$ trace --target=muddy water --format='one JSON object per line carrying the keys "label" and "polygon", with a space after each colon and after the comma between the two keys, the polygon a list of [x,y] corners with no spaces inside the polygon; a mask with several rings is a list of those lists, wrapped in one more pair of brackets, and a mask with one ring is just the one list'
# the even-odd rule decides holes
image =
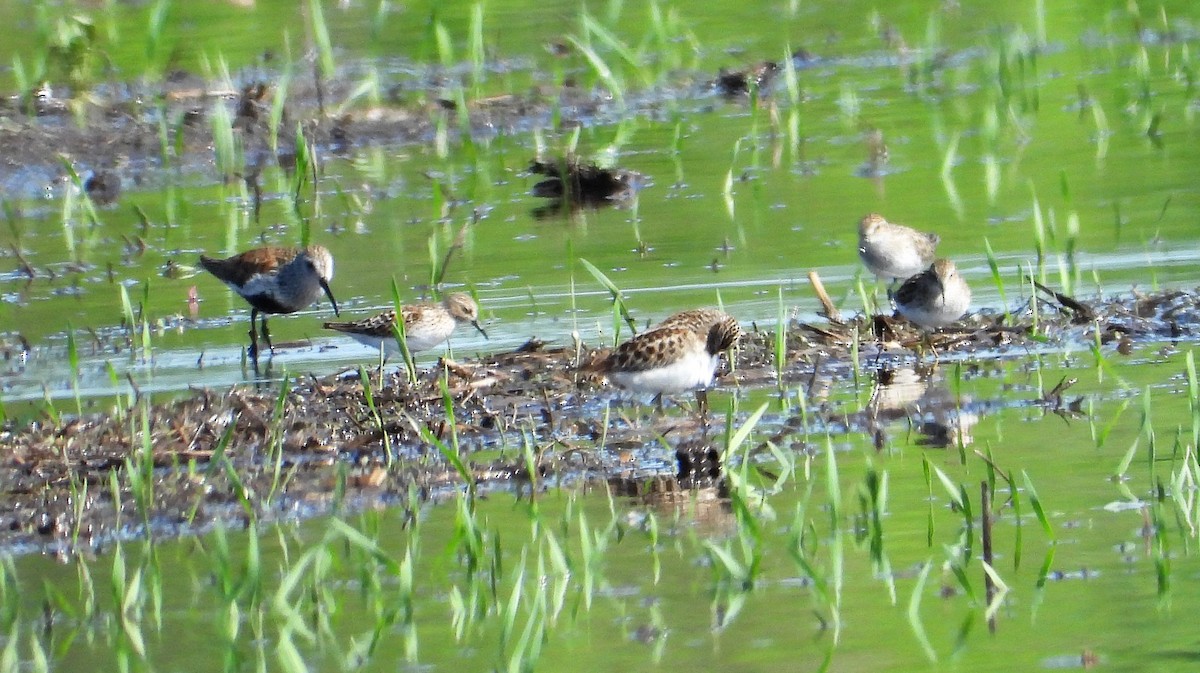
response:
{"label": "muddy water", "polygon": [[[779,313],[814,320],[818,306],[804,278],[814,268],[848,313],[861,309],[853,223],[869,210],[937,233],[975,289],[974,309],[1000,312],[1024,305],[1023,268],[1085,300],[1159,286],[1193,288],[1197,275],[1197,95],[1194,89],[1197,11],[1190,3],[1164,3],[1135,19],[1126,8],[1050,2],[1043,27],[1034,4],[908,6],[877,16],[867,3],[807,3],[782,22],[777,8],[744,3],[684,17],[699,49],[646,81],[629,75],[626,109],[589,87],[562,116],[582,122],[578,146],[583,156],[608,156],[651,181],[633,205],[538,219],[525,168],[541,143],[561,149],[569,133],[548,130],[551,104],[436,151],[430,100],[443,95],[423,6],[407,5],[372,35],[373,7],[326,8],[345,82],[377,68],[396,109],[415,111],[414,134],[354,134],[348,148],[320,147],[322,174],[300,210],[338,260],[333,289],[348,316],[364,315],[390,304],[393,277],[404,299],[415,299],[465,223],[464,247],[451,257],[444,284],[477,292],[491,340],[464,332],[453,341],[456,355],[511,349],[534,336],[556,343],[609,341],[614,325],[607,293],[574,259],[587,258],[620,286],[639,321],[718,300],[747,324],[773,325]],[[816,396],[811,386],[749,387],[713,395],[739,424],[766,402],[759,442],[804,413],[799,404],[822,405],[824,422],[782,442],[796,472],[760,450],[749,500],[755,525],[735,519],[727,502],[665,506],[661,498],[609,500],[606,489],[573,473],[566,481],[591,486],[547,491],[540,512],[570,544],[571,574],[532,568],[549,547],[512,484],[493,490],[477,510],[500,561],[497,598],[457,640],[448,618],[457,593],[468,595],[452,503],[423,506],[412,621],[388,622],[369,667],[508,667],[514,647],[500,618],[524,552],[530,591],[564,578],[567,610],[553,622],[538,663],[548,667],[676,666],[817,669],[830,652],[832,670],[941,670],[949,661],[981,671],[1110,665],[1127,670],[1176,670],[1191,641],[1195,537],[1186,474],[1193,442],[1184,371],[1189,342],[1144,341],[1127,357],[1106,346],[1099,366],[1086,340],[1063,339],[1032,356],[994,361],[953,357],[932,378],[877,391],[847,366]],[[247,307],[211,277],[164,277],[167,264],[301,237],[285,173],[268,162],[259,180],[266,196],[257,220],[238,183],[222,184],[199,140],[167,171],[154,154],[119,144],[108,157],[82,145],[62,150],[123,176],[124,194],[90,221],[77,209],[63,216],[68,187],[53,157],[31,157],[2,180],[11,213],[0,258],[0,396],[10,413],[35,414],[48,397],[58,409],[74,409],[66,333],[73,329],[81,363],[77,384],[85,405],[136,388],[165,396],[196,386],[220,388],[261,379],[242,364]],[[210,537],[155,544],[165,605],[161,627],[144,595],[131,612],[147,631],[144,669],[286,667],[284,613],[239,596],[241,635],[214,643],[217,619],[231,614],[221,594],[222,546]],[[18,561],[21,644],[35,631],[62,670],[119,661],[129,650],[96,625],[119,619],[109,606],[87,619],[81,568],[105,583],[115,556],[103,547],[98,558],[67,567],[36,556]],[[278,76],[285,42],[306,32],[291,3],[245,8],[197,2],[170,7],[178,68],[200,73],[203,54],[220,51],[231,61],[235,87]],[[506,4],[486,11],[484,36],[497,58],[481,94],[553,86],[558,68],[592,85],[586,63],[579,56],[558,62],[542,46],[578,29],[576,6]],[[328,545],[335,582],[310,581],[340,612],[297,646],[313,668],[349,668],[379,622],[359,586],[362,560],[337,539]],[[324,375],[373,360],[372,352],[320,331],[328,306],[272,321],[279,350],[265,379],[291,372]],[[977,528],[965,536],[958,504],[925,460],[966,493],[978,527],[979,485],[989,474],[977,450],[1014,479],[1021,504],[996,504],[994,569],[1011,590],[989,635]],[[777,86],[774,107],[717,97],[704,85],[718,70],[777,57],[802,45],[821,58],[799,69],[800,103]],[[266,592],[336,524],[323,519],[271,528],[261,540]],[[670,472],[675,438],[651,425],[639,442],[593,452],[606,472]],[[147,51],[140,32],[149,8],[117,6],[110,57],[131,83]],[[386,554],[398,559],[414,540],[401,507],[380,512],[376,538]],[[882,473],[888,488],[881,514],[886,569],[871,557],[867,484]],[[709,542],[735,555],[758,548],[763,562],[748,591],[728,577]],[[646,21],[637,8],[613,3],[596,15],[631,45],[642,40]],[[438,10],[463,58],[469,11],[465,6]],[[122,286],[147,325],[148,343],[123,326]],[[1043,395],[1064,377],[1079,379],[1060,406]],[[394,572],[383,579],[388,604],[403,604]],[[580,544],[580,511],[590,527],[616,525]],[[36,21],[12,5],[0,17],[29,27]],[[878,400],[898,400],[894,409],[863,423]],[[61,630],[42,631],[42,596]],[[1045,532],[1032,509],[1032,484],[1050,525]],[[235,558],[247,556],[247,535],[230,535]],[[581,560],[597,539],[608,543],[595,564]],[[1004,292],[993,282],[987,247],[997,261]],[[1136,442],[1125,477],[1113,477]],[[521,602],[517,630],[533,609]],[[1039,266],[1037,222],[1046,240]]]}
{"label": "muddy water", "polygon": [[[399,666],[488,668],[518,655],[542,665],[607,671],[615,659],[633,667],[688,666],[706,670],[768,666],[808,670],[830,656],[835,669],[940,670],[949,661],[978,670],[1077,668],[1101,662],[1119,670],[1177,670],[1179,648],[1192,634],[1184,614],[1200,600],[1189,577],[1197,571],[1186,505],[1172,496],[1154,501],[1153,483],[1175,483],[1188,464],[1181,452],[1168,447],[1175,420],[1190,413],[1172,381],[1184,365],[1180,352],[1143,347],[1102,375],[1088,359],[1046,355],[1040,364],[1015,360],[917,377],[900,372],[887,387],[855,386],[850,376],[829,383],[811,404],[850,421],[788,436],[786,462],[757,450],[740,491],[747,519],[710,487],[683,494],[618,477],[606,485],[575,475],[560,489],[549,478],[536,488],[536,505],[523,481],[484,488],[474,510],[486,541],[478,571],[468,571],[460,509],[445,492],[413,513],[401,505],[340,517],[380,545],[368,555],[328,518],[268,527],[250,553],[245,534],[209,535],[156,544],[152,560],[138,542],[126,543],[119,557],[167,598],[160,628],[149,598],[133,598],[130,621],[144,628],[146,669],[165,670],[234,661],[241,667],[283,667],[282,642],[291,637],[309,667],[343,669],[365,656],[362,646],[384,624],[377,651],[366,658],[367,670],[392,670]],[[22,587],[46,577],[66,595],[52,631],[54,642],[72,642],[57,659],[66,669],[119,656],[123,635],[106,641],[104,621],[80,616],[79,567],[27,556],[15,570]],[[969,530],[954,502],[960,493],[976,509],[989,464],[1018,483],[1013,491],[999,475],[992,528],[992,568],[1007,590],[989,624],[978,518]],[[1149,437],[1138,427],[1145,394],[1158,437],[1158,461],[1140,452],[1121,478],[1113,478],[1129,446]],[[322,630],[312,639],[295,630],[276,594],[293,572],[301,579],[292,599]],[[680,443],[671,432],[636,449],[641,465],[669,466]],[[535,655],[523,654],[504,615],[520,585],[516,624],[547,635]],[[1042,378],[1052,372],[1080,379],[1059,408],[1045,401]],[[802,412],[772,403],[755,437],[765,438]],[[712,544],[748,566],[758,554],[758,567],[746,585],[726,572]],[[870,483],[883,484],[879,507],[883,546],[873,555]],[[84,564],[101,587],[113,571],[112,548]],[[483,608],[458,627],[456,603],[473,594]],[[411,554],[416,585],[410,594],[400,572],[386,569]],[[962,446],[939,447],[927,428],[948,425]],[[588,456],[589,464],[618,464],[619,442]],[[41,615],[37,588],[22,593],[24,614]],[[226,636],[230,603],[236,603],[241,636]],[[1035,490],[1050,529],[1043,529],[1031,503]],[[614,495],[631,483],[642,484],[642,496]],[[554,548],[561,548],[567,566],[556,566]],[[1155,570],[1165,563],[1170,568],[1162,585]],[[756,405],[758,394],[740,396],[742,405]],[[252,558],[262,558],[262,571],[247,570]],[[861,422],[870,417],[879,445]],[[101,590],[99,614],[110,614]],[[1079,400],[1089,416],[1070,409]]]}

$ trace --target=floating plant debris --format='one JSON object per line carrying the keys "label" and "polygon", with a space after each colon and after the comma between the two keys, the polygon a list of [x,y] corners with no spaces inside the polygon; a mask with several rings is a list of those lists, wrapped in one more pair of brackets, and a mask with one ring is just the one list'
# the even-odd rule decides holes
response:
{"label": "floating plant debris", "polygon": [[761,93],[765,91],[773,81],[780,69],[779,65],[772,61],[764,61],[747,69],[729,70],[722,68],[711,84],[712,88],[725,97],[736,97],[748,95],[752,90]]}
{"label": "floating plant debris", "polygon": [[546,179],[535,184],[531,191],[533,196],[591,205],[626,201],[634,197],[643,185],[643,176],[636,172],[619,168],[603,168],[595,164],[584,164],[572,156],[558,161],[548,161],[533,160],[528,170],[530,174],[546,176]]}

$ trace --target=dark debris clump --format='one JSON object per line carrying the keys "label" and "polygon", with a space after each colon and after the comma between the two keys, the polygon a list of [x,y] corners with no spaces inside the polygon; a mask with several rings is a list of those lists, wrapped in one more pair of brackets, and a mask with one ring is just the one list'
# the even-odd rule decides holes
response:
{"label": "dark debris clump", "polygon": [[711,87],[724,97],[731,98],[749,95],[752,92],[764,92],[774,80],[780,69],[779,65],[772,61],[764,61],[749,68],[732,70],[722,68],[715,79],[711,83]]}
{"label": "dark debris clump", "polygon": [[532,187],[532,195],[537,197],[564,200],[573,203],[593,205],[627,201],[633,198],[644,184],[644,178],[640,173],[620,168],[603,168],[595,164],[585,164],[572,156],[556,161],[532,160],[528,173],[547,177]]}

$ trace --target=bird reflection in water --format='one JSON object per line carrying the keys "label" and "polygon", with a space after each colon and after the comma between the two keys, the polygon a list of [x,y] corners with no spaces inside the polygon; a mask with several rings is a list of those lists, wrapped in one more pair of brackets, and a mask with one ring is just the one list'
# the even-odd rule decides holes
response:
{"label": "bird reflection in water", "polygon": [[972,429],[979,419],[979,415],[970,410],[970,399],[954,396],[936,366],[914,368],[882,369],[877,372],[876,383],[867,406],[868,429],[872,434],[877,450],[882,450],[887,444],[886,425],[899,420],[909,419],[911,429],[919,433],[918,445],[939,448],[955,446],[970,446],[973,442]]}

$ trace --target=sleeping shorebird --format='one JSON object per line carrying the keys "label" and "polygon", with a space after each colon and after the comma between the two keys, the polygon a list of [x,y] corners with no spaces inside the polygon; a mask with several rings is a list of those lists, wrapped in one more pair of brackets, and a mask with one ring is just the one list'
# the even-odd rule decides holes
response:
{"label": "sleeping shorebird", "polygon": [[311,245],[304,248],[273,246],[252,249],[224,259],[200,256],[200,265],[247,301],[252,308],[250,319],[251,325],[249,333],[251,343],[248,353],[251,359],[257,361],[258,349],[258,334],[255,329],[255,319],[261,312],[261,335],[268,349],[273,352],[267,322],[267,315],[293,313],[308,307],[324,293],[332,304],[336,315],[340,311],[328,284],[333,275],[333,259],[328,250],[321,245]]}
{"label": "sleeping shorebird", "polygon": [[925,270],[905,280],[895,294],[896,309],[908,320],[925,329],[934,329],[952,324],[961,318],[967,311],[971,298],[971,291],[965,280],[958,272],[954,263],[948,259],[938,259]]}
{"label": "sleeping shorebird", "polygon": [[630,339],[588,367],[592,371],[603,374],[616,385],[636,392],[653,393],[661,407],[661,396],[693,390],[698,391],[697,399],[703,404],[703,395],[698,393],[711,385],[720,361],[720,354],[730,349],[741,335],[740,327],[733,317],[713,309],[699,309],[674,314],[656,326]]}
{"label": "sleeping shorebird", "polygon": [[881,279],[892,282],[909,278],[922,272],[934,261],[936,248],[941,238],[937,234],[921,232],[903,225],[892,223],[879,214],[870,213],[859,222],[859,257],[868,270]]}
{"label": "sleeping shorebird", "polygon": [[[459,324],[470,324],[487,339],[487,334],[478,322],[478,306],[469,294],[460,292],[447,295],[441,303],[424,303],[402,306],[405,339],[410,353],[427,350],[447,341]],[[362,344],[378,349],[382,346],[388,355],[393,355],[400,351],[395,337],[396,311],[390,310],[367,318],[356,321],[324,323],[324,327],[346,334]]]}

